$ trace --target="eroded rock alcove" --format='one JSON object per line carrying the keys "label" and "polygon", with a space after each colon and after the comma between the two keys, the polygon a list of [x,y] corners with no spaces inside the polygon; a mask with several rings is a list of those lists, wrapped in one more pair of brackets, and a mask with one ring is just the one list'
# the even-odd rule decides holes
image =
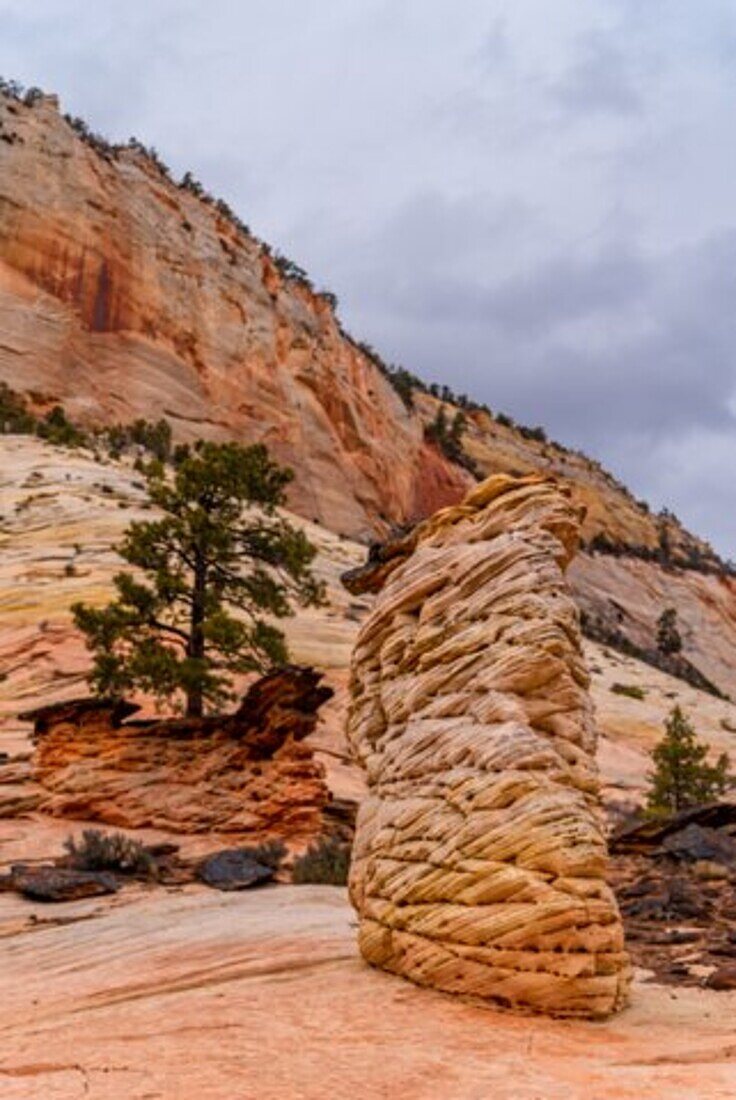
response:
{"label": "eroded rock alcove", "polygon": [[354,649],[348,734],[353,750],[367,773],[370,794],[359,809],[350,886],[351,898],[360,918],[359,947],[367,962],[437,989],[558,1015],[604,1017],[624,1004],[631,974],[616,900],[604,879],[607,855],[595,760],[596,737],[576,610],[563,576],[577,545],[580,518],[563,486],[537,475],[516,479],[500,474],[475,487],[460,505],[440,511],[409,534],[373,554],[368,566],[344,578],[353,591],[381,590]]}

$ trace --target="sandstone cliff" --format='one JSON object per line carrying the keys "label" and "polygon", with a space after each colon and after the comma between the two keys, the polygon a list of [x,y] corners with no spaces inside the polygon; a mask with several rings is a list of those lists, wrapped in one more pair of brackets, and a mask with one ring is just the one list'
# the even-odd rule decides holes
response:
{"label": "sandstone cliff", "polygon": [[[42,404],[62,399],[71,414],[93,422],[167,415],[180,439],[204,435],[263,440],[298,473],[293,504],[302,515],[318,518],[333,530],[361,536],[390,522],[414,520],[461,496],[473,478],[423,438],[423,429],[436,413],[438,400],[419,388],[410,412],[370,356],[345,335],[335,317],[331,296],[313,292],[307,278],[296,277],[223,206],[174,181],[140,146],[111,146],[83,140],[61,114],[54,96],[27,105],[0,92],[0,378]],[[569,479],[587,510],[583,537],[600,533],[623,544],[656,549],[662,525],[596,463],[470,404],[464,446],[480,473],[550,471]],[[675,552],[693,550],[708,558],[707,548],[671,522],[668,537]]]}
{"label": "sandstone cliff", "polygon": [[[136,147],[112,147],[82,139],[49,96],[28,105],[0,93],[0,379],[27,394],[40,410],[59,399],[73,418],[89,423],[167,416],[180,440],[204,435],[263,441],[297,472],[290,503],[300,515],[361,540],[460,499],[474,479],[423,436],[436,413],[438,399],[416,388],[410,411],[371,357],[343,334],[328,296],[315,293],[305,279],[294,276],[223,207],[171,181],[156,160]],[[564,478],[586,511],[582,534],[588,549],[573,565],[570,579],[591,620],[603,624],[602,640],[615,630],[642,649],[655,648],[656,620],[666,606],[676,606],[683,626],[685,657],[722,691],[736,696],[736,583],[705,545],[668,516],[655,516],[596,463],[475,406],[468,408],[463,448],[480,474],[545,472]]]}
{"label": "sandstone cliff", "polygon": [[169,181],[149,158],[133,148],[105,157],[78,137],[49,97],[31,107],[0,95],[0,378],[43,401],[61,400],[72,416],[91,422],[166,415],[180,438],[229,436],[267,443],[274,455],[297,470],[294,501],[302,515],[319,518],[334,530],[366,534],[382,521],[398,521],[456,497],[468,477],[438,455],[427,478],[421,428],[372,362],[342,335],[329,301],[298,280],[285,278],[261,244],[213,206]]}
{"label": "sandstone cliff", "polygon": [[366,772],[370,793],[359,809],[351,875],[351,897],[360,917],[359,944],[367,961],[429,986],[556,1014],[602,1016],[623,1005],[630,974],[616,902],[605,880],[606,846],[595,759],[596,737],[575,607],[562,575],[577,546],[579,514],[553,482],[537,477],[514,479],[501,475],[480,484],[459,505],[440,512],[419,527],[383,569],[383,587],[359,635],[353,659],[348,737]]}

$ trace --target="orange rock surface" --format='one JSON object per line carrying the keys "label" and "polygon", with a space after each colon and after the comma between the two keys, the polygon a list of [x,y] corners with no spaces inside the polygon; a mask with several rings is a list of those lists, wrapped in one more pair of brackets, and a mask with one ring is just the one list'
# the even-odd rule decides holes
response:
{"label": "orange rock surface", "polygon": [[330,798],[322,764],[315,759],[312,748],[301,742],[315,729],[318,708],[332,692],[317,686],[320,677],[308,670],[286,669],[258,680],[249,690],[239,711],[230,717],[137,722],[124,719],[138,708],[124,704],[110,704],[89,699],[48,706],[24,716],[35,723],[32,775],[39,793],[35,808],[51,815],[94,821],[130,829],[150,827],[184,833],[226,833],[258,839],[280,837],[302,841],[323,832],[323,810]]}
{"label": "orange rock surface", "polygon": [[733,1033],[736,993],[671,989],[638,981],[630,1008],[604,1024],[523,1017],[412,986],[366,966],[359,958],[345,891],[331,887],[281,886],[243,894],[222,894],[191,886],[176,892],[123,890],[114,898],[40,907],[0,893],[0,927],[4,956],[0,977],[0,998],[9,1007],[1,1024],[0,1093],[4,1100],[155,1100],[324,1100],[325,1096],[363,1100],[487,1100],[732,1100],[736,1086],[736,1050]]}

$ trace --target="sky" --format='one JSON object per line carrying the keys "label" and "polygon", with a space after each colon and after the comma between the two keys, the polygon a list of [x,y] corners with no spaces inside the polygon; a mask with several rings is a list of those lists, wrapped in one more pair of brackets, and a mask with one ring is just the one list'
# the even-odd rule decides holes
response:
{"label": "sky", "polygon": [[736,4],[729,0],[417,0],[95,0],[0,0],[0,73],[60,94],[63,107],[114,141],[134,136],[155,147],[177,175],[189,169],[261,236],[308,270],[316,285],[338,293],[341,320],[354,335],[427,380],[444,382],[599,459],[657,509],[665,505],[727,557],[736,557],[736,218]]}

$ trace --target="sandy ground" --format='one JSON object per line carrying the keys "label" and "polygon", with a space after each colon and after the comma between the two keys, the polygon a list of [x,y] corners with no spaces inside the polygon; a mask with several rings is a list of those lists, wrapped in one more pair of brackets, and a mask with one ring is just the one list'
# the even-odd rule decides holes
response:
{"label": "sandy ground", "polygon": [[595,1024],[516,1016],[421,989],[365,966],[356,953],[354,922],[343,889],[281,886],[243,894],[219,894],[190,886],[177,892],[136,888],[115,899],[36,908],[7,895],[0,899],[0,926],[4,960],[0,976],[0,996],[6,1008],[0,1024],[0,1096],[5,1100],[155,1100],[320,1100],[331,1098],[426,1100],[623,1100],[721,1098],[736,1096],[736,994],[666,988],[637,981],[631,1007],[610,1022]]}

